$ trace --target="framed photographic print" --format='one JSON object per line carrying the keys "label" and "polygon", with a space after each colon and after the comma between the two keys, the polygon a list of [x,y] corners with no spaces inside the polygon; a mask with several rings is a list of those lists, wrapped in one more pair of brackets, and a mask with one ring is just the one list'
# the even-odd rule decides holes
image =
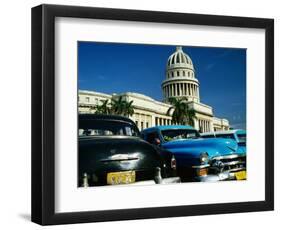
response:
{"label": "framed photographic print", "polygon": [[270,19],[161,12],[85,7],[49,5],[40,5],[32,9],[32,221],[42,225],[169,217],[274,210],[274,149],[274,20]]}

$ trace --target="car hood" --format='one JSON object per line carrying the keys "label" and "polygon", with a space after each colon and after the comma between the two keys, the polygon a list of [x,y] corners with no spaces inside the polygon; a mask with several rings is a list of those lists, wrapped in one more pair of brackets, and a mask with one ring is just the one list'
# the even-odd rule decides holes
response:
{"label": "car hood", "polygon": [[172,152],[172,153],[187,154],[194,157],[198,157],[202,152],[207,152],[210,158],[214,157],[215,156],[227,155],[235,153],[237,153],[238,147],[237,143],[234,141],[230,139],[219,138],[211,139],[213,138],[208,139],[198,138],[199,139],[194,139],[178,140],[170,141],[163,144],[162,143],[162,147]]}

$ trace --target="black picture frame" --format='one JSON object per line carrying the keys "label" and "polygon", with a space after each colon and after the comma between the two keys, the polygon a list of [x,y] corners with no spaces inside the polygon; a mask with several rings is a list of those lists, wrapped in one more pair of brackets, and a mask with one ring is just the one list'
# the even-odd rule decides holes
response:
{"label": "black picture frame", "polygon": [[[260,211],[274,210],[274,20],[270,19],[192,14],[118,9],[85,7],[52,5],[41,5],[32,8],[32,212],[32,221],[42,225],[64,224],[90,222],[124,220],[150,218],[156,218],[186,216],[229,213]],[[55,213],[55,143],[55,64],[54,29],[56,17],[62,17],[117,20],[162,23],[185,24],[219,26],[265,29],[265,90],[266,94],[265,103],[265,158],[265,201],[212,204],[132,209],[63,213]]]}

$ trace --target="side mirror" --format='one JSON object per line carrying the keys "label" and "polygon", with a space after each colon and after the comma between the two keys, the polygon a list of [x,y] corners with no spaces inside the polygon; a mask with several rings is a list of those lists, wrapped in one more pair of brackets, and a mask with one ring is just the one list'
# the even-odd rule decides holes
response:
{"label": "side mirror", "polygon": [[154,143],[156,145],[160,145],[161,143],[160,139],[159,138],[155,138]]}

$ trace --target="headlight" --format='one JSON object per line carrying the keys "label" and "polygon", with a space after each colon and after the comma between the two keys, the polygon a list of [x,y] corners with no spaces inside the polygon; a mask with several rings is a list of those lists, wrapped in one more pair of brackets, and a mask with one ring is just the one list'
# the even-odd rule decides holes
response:
{"label": "headlight", "polygon": [[203,164],[207,164],[209,162],[209,158],[208,153],[204,152],[205,153],[201,153],[200,156],[200,162],[203,166]]}

